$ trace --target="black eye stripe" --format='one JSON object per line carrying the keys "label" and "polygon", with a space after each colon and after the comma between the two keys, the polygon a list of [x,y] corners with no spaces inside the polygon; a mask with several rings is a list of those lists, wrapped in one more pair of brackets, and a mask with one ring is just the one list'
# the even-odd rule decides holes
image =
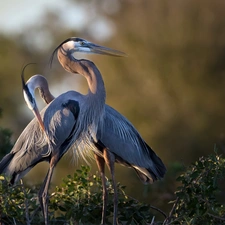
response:
{"label": "black eye stripe", "polygon": [[34,101],[33,97],[30,92],[26,84],[24,87],[24,90],[27,96],[28,100],[32,103],[34,103]]}

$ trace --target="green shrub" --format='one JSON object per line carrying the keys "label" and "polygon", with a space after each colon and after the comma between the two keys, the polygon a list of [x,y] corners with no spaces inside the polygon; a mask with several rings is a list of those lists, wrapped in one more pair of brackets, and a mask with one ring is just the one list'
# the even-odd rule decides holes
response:
{"label": "green shrub", "polygon": [[[68,176],[63,181],[62,187],[56,187],[56,191],[52,194],[50,202],[49,208],[52,212],[52,220],[63,220],[69,221],[74,224],[75,222],[81,224],[100,224],[101,219],[102,205],[102,183],[99,175],[90,175],[90,168],[86,166],[82,166],[81,169],[76,171],[73,176]],[[123,222],[123,224],[146,224],[152,221],[152,215],[150,212],[150,205],[145,204],[141,203],[134,199],[126,195],[124,191],[125,187],[118,183],[117,185],[119,201],[118,204],[118,218],[120,222]],[[107,186],[109,197],[108,201],[107,214],[107,219],[106,224],[112,224],[113,210],[113,190],[111,181],[107,180]]]}
{"label": "green shrub", "polygon": [[[57,186],[55,191],[50,195],[49,212],[50,224],[55,224],[59,225],[68,224],[100,224],[102,208],[102,187],[100,177],[99,175],[91,175],[89,166],[81,166],[81,168],[76,171],[73,176],[70,175],[65,178],[61,187]],[[38,190],[37,188],[33,189],[25,188],[22,183],[13,187],[11,187],[5,178],[1,176],[0,191],[0,221],[4,224],[35,224],[43,222],[43,218],[41,213],[37,196]],[[117,185],[119,198],[118,207],[118,219],[123,224],[146,224],[151,222],[153,217],[149,209],[156,209],[148,204],[141,203],[125,194],[125,187],[118,183]],[[107,186],[109,197],[107,211],[107,219],[106,224],[112,224],[113,210],[113,190],[111,181],[107,179]]]}
{"label": "green shrub", "polygon": [[194,163],[182,174],[177,178],[177,181],[181,182],[181,186],[177,188],[177,191],[175,192],[177,199],[173,202],[173,207],[170,216],[171,217],[167,219],[167,223],[172,222],[172,224],[196,224],[203,225],[220,224],[225,224],[225,208],[223,204],[219,202],[218,197],[220,192],[218,184],[221,179],[225,177],[225,159],[221,156],[216,153],[207,157],[201,157],[198,161]]}
{"label": "green shrub", "polygon": [[15,186],[10,186],[8,181],[2,176],[0,178],[1,179],[0,190],[0,220],[1,224],[29,224],[33,222],[34,225],[43,220],[41,218],[42,216],[39,209],[39,204],[37,196],[37,191],[35,188],[34,190],[27,188],[25,188],[22,182],[19,184]]}
{"label": "green shrub", "polygon": [[[125,192],[125,187],[119,183],[117,184],[118,194],[118,219],[121,224],[133,225],[142,224],[165,224],[209,225],[213,224],[216,225],[225,224],[225,207],[218,198],[220,191],[219,183],[225,175],[225,159],[218,155],[215,150],[215,154],[206,157],[202,157],[186,169],[177,179],[180,185],[175,193],[176,198],[173,202],[172,208],[168,216],[161,210],[148,204],[144,204],[129,196]],[[56,187],[55,191],[51,194],[49,204],[49,211],[50,225],[83,224],[100,224],[102,208],[102,183],[99,174],[91,174],[89,166],[82,166],[73,175],[69,175],[63,181],[62,185]],[[22,182],[14,187],[10,186],[6,178],[0,175],[0,224],[5,225],[9,224],[22,225],[44,224],[44,222],[37,195],[40,189],[36,187],[29,188],[24,186]],[[113,190],[111,180],[107,180],[107,189],[109,194],[106,224],[112,224],[113,212]],[[11,147],[10,138],[11,134],[8,130],[0,128],[0,149],[8,152]],[[170,177],[174,177],[180,169],[180,164],[176,164],[167,174],[165,181],[169,181]],[[165,221],[154,221],[160,213],[160,218],[165,217]]]}

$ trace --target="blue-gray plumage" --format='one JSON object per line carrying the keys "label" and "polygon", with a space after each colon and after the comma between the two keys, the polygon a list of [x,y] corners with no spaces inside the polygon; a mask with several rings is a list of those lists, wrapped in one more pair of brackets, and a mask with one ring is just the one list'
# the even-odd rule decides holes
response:
{"label": "blue-gray plumage", "polygon": [[[137,173],[140,179],[145,183],[151,183],[163,177],[166,170],[164,165],[161,160],[147,144],[142,138],[138,132],[130,122],[122,115],[117,111],[111,107],[105,104],[105,112],[103,118],[104,125],[98,127],[97,138],[98,142],[95,143],[96,149],[91,148],[96,154],[97,160],[101,160],[105,146],[107,146],[107,150],[115,156],[115,162],[119,163],[125,166],[133,168]],[[31,77],[27,84],[34,83],[38,80],[42,83],[47,83],[47,81],[44,77],[39,75],[34,75],[36,76]],[[48,88],[43,90],[42,94],[48,96],[52,96]],[[78,152],[82,152],[84,146],[80,146],[77,143]],[[52,100],[52,98],[45,98],[44,100],[48,105]],[[73,111],[73,105],[72,103],[70,110]],[[104,172],[102,175],[103,183],[104,181]],[[102,223],[104,225],[104,215]],[[67,95],[68,99],[71,96]],[[98,166],[101,168],[102,164]]]}
{"label": "blue-gray plumage", "polygon": [[[98,127],[97,139],[97,143],[95,143],[96,149],[94,149],[97,163],[102,175],[103,185],[103,217],[102,224],[104,224],[105,213],[106,205],[106,196],[107,192],[105,184],[104,173],[104,160],[105,160],[110,168],[110,171],[112,175],[115,194],[114,207],[114,224],[116,223],[115,220],[117,212],[117,203],[116,186],[114,176],[114,161],[127,166],[134,168],[141,180],[146,183],[151,183],[158,179],[162,178],[164,175],[166,170],[164,165],[161,160],[154,152],[145,142],[137,131],[129,121],[123,116],[114,109],[107,105],[105,105],[105,111],[103,115],[103,119]],[[62,66],[68,71],[74,73],[72,65],[71,67],[71,62],[73,59],[72,50],[65,50],[65,49],[59,52],[63,54],[58,54],[58,58]],[[49,94],[49,89],[45,91]],[[102,160],[102,155],[104,159]],[[100,154],[97,152],[100,151]]]}
{"label": "blue-gray plumage", "polygon": [[[39,198],[45,221],[45,224],[48,224],[47,195],[49,186],[54,169],[56,165],[61,158],[69,149],[73,145],[79,145],[79,149],[94,146],[93,141],[97,141],[96,137],[98,126],[101,122],[104,111],[105,103],[105,91],[103,79],[98,69],[93,62],[84,59],[78,60],[72,57],[72,60],[66,62],[66,66],[73,68],[73,72],[83,75],[86,79],[89,87],[88,95],[83,95],[75,91],[66,92],[55,99],[43,109],[40,115],[34,100],[34,92],[35,88],[32,89],[32,85],[41,85],[31,83],[24,88],[24,81],[22,75],[24,96],[29,108],[33,111],[37,118],[40,125],[40,129],[37,120],[33,120],[25,129],[19,138],[14,147],[9,154],[4,157],[0,163],[0,172],[10,176],[12,184],[25,175],[33,166],[42,161],[49,161],[49,169],[40,191]],[[57,48],[59,57],[69,50],[71,54],[74,52],[84,52],[101,54],[120,55],[124,53],[94,44],[78,38],[70,38],[65,41]],[[43,86],[40,88],[44,97],[48,96],[43,93]],[[29,92],[29,88],[33,90]],[[49,95],[51,99],[53,97]],[[84,153],[80,151],[82,155]]]}
{"label": "blue-gray plumage", "polygon": [[[146,183],[150,183],[163,177],[166,171],[165,167],[161,160],[145,142],[137,131],[129,121],[114,109],[109,106],[104,104],[104,100],[99,100],[104,106],[102,111],[101,106],[95,104],[97,100],[103,96],[105,97],[104,85],[100,89],[99,94],[94,101],[88,98],[87,102],[82,102],[83,95],[76,93],[76,98],[74,98],[74,92],[68,92],[61,95],[53,101],[53,97],[49,91],[47,83],[44,77],[38,75],[31,78],[27,83],[25,93],[25,99],[29,106],[31,103],[28,97],[26,98],[27,89],[31,94],[35,100],[34,91],[38,86],[44,101],[50,105],[41,112],[44,121],[39,117],[40,128],[36,128],[36,123],[28,125],[27,129],[36,129],[42,134],[41,139],[34,139],[39,140],[40,144],[29,148],[31,149],[37,147],[41,150],[37,153],[36,158],[44,156],[49,157],[49,140],[51,149],[56,149],[59,140],[62,146],[66,145],[68,148],[75,144],[77,148],[76,152],[84,155],[83,150],[87,146],[95,152],[96,161],[100,170],[103,183],[103,206],[102,219],[101,223],[105,224],[105,217],[107,197],[107,191],[105,183],[104,170],[104,163],[106,162],[110,169],[112,175],[115,194],[114,199],[114,224],[116,224],[117,206],[117,197],[115,180],[114,175],[114,161],[126,166],[134,168],[141,180]],[[77,43],[76,41],[81,42],[80,46],[86,47],[91,44],[81,39],[68,39],[57,48],[58,52],[58,58],[62,66],[68,71],[74,73],[78,72],[74,68],[76,63],[73,54],[75,51]],[[89,93],[96,90],[96,84],[104,81],[93,79],[87,79],[90,88]],[[100,118],[86,128],[84,125],[91,122],[90,117],[93,113],[94,118]],[[81,114],[80,110],[88,101],[89,109]],[[35,101],[31,108],[36,116],[38,112]],[[81,66],[85,72],[89,73],[87,67],[82,62]],[[93,48],[89,51],[98,51],[95,44]],[[83,121],[79,126],[76,124],[78,120]],[[81,132],[80,138],[75,136],[75,134]],[[25,137],[22,132],[21,141]],[[69,102],[72,98],[76,102]],[[83,133],[82,130],[89,130]],[[114,54],[120,54],[115,51]],[[0,173],[1,171],[1,162],[0,164]],[[22,147],[20,151],[24,151]],[[43,131],[45,132],[41,132],[41,127]],[[27,155],[25,152],[21,153]]]}
{"label": "blue-gray plumage", "polygon": [[116,162],[128,166],[133,167],[137,173],[140,179],[145,183],[152,183],[157,180],[163,178],[166,171],[165,167],[161,160],[143,139],[133,125],[121,114],[110,106],[106,105],[106,108],[103,121],[104,121],[104,130],[98,130],[98,135],[99,139],[116,157],[115,158]]}
{"label": "blue-gray plumage", "polygon": [[[106,106],[102,116],[104,117],[100,121],[98,127],[98,137],[93,137],[96,148],[101,151],[102,155],[96,154],[96,161],[102,176],[103,186],[103,204],[102,225],[106,221],[104,220],[106,211],[107,192],[105,183],[104,172],[104,163],[106,162],[110,170],[112,177],[114,192],[114,213],[113,224],[117,223],[116,219],[117,215],[117,205],[118,201],[116,184],[114,176],[114,162],[118,162],[124,165],[133,167],[143,182],[150,183],[163,177],[166,171],[165,167],[161,160],[145,142],[141,137],[136,130],[128,120],[112,108]],[[67,48],[57,48],[53,53],[52,58],[53,60],[54,54],[58,49],[58,59],[63,68],[67,71],[72,73],[76,72],[73,67],[74,53],[74,48],[70,48],[72,43],[66,40]],[[98,112],[98,108],[93,104],[94,111]],[[87,45],[86,41],[83,41],[83,46]],[[94,149],[95,152],[98,152]],[[104,162],[102,159],[103,156]]]}

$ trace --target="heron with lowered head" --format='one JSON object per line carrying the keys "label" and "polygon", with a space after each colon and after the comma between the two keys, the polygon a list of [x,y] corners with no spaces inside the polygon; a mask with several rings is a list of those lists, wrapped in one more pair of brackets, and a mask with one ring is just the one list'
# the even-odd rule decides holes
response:
{"label": "heron with lowered head", "polygon": [[[114,215],[113,224],[117,224],[117,196],[114,172],[114,163],[117,162],[133,168],[144,182],[149,183],[161,178],[164,176],[166,170],[164,165],[161,160],[145,142],[137,131],[129,121],[114,109],[105,104],[105,92],[104,83],[100,73],[96,66],[88,60],[83,59],[79,60],[75,59],[74,53],[79,51],[84,52],[102,54],[115,55],[119,56],[124,54],[121,52],[100,46],[79,38],[69,38],[58,46],[53,54],[57,51],[59,60],[61,64],[67,71],[83,75],[87,80],[89,88],[87,96],[74,91],[69,91],[54,99],[48,88],[47,82],[44,77],[40,76],[32,77],[27,83],[23,82],[24,97],[29,107],[33,111],[37,118],[30,123],[21,135],[11,152],[3,158],[0,164],[0,171],[12,176],[11,182],[13,183],[28,172],[32,167],[41,161],[49,161],[49,170],[39,194],[39,197],[46,224],[48,224],[47,195],[49,185],[54,168],[63,155],[67,152],[70,147],[76,146],[75,153],[79,153],[85,158],[84,148],[94,151],[97,164],[100,170],[103,184],[103,207],[101,224],[105,224],[105,217],[107,197],[107,192],[104,173],[104,164],[108,164],[112,177],[115,194],[114,199]],[[41,92],[41,96],[48,105],[39,113],[35,100],[34,91],[37,87]],[[30,133],[31,139],[29,139],[32,143],[25,143],[24,137],[30,136],[26,133]],[[40,123],[39,129],[37,126],[37,119]],[[14,165],[20,161],[20,166]],[[32,152],[33,148],[37,150]],[[36,132],[33,128],[37,128]]]}

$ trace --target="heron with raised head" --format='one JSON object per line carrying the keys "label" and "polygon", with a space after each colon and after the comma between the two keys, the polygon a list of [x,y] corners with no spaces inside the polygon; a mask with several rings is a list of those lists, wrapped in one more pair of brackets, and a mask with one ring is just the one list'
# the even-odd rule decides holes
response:
{"label": "heron with raised head", "polygon": [[[89,87],[88,94],[83,95],[75,91],[69,91],[61,95],[45,107],[37,117],[39,122],[35,119],[26,127],[18,139],[10,153],[3,157],[0,163],[0,172],[11,177],[10,182],[13,184],[21,178],[38,163],[42,161],[49,161],[49,168],[39,193],[39,200],[44,216],[45,224],[48,224],[48,202],[47,195],[52,175],[55,167],[61,158],[74,144],[79,145],[80,153],[88,146],[96,150],[94,143],[98,143],[97,136],[98,125],[102,123],[105,107],[105,92],[104,83],[100,72],[93,62],[83,59],[78,60],[73,57],[73,52],[84,52],[97,54],[114,55],[124,55],[124,53],[108,48],[91,43],[79,38],[70,38],[65,41],[57,48],[59,56],[68,51],[70,52],[70,57],[65,63],[68,68],[72,68],[74,73],[78,73],[86,78]],[[35,111],[37,111],[32,101],[34,93],[27,92],[28,101],[31,103],[30,108]],[[44,124],[41,124],[41,117]]]}
{"label": "heron with raised head", "polygon": [[[101,174],[103,186],[103,204],[102,219],[101,223],[105,224],[105,218],[107,199],[107,191],[105,182],[104,167],[105,161],[109,168],[112,176],[114,192],[114,216],[113,223],[116,224],[117,212],[117,200],[118,202],[114,170],[114,163],[117,162],[123,165],[134,168],[137,173],[143,182],[150,183],[163,177],[166,171],[165,167],[161,160],[141,137],[137,130],[134,127],[127,119],[114,109],[107,105],[105,105],[105,110],[103,113],[103,120],[99,120],[101,124],[98,127],[97,138],[97,142],[93,139],[96,149],[94,149],[96,161]],[[43,100],[48,104],[54,99],[48,88],[47,80],[43,76],[37,75],[30,78],[24,89],[27,94],[31,93],[33,103],[36,109],[36,103],[34,93],[34,88],[41,88],[42,92]],[[66,42],[63,42],[64,47],[62,52],[61,45],[54,51],[55,53],[58,49],[58,58],[62,66],[69,72],[73,72],[73,67],[71,63],[73,60],[73,50],[69,47],[65,47]],[[40,118],[38,111],[34,111],[35,116]],[[40,125],[45,127],[45,123],[40,119]],[[25,98],[28,104],[29,106],[29,98]]]}

